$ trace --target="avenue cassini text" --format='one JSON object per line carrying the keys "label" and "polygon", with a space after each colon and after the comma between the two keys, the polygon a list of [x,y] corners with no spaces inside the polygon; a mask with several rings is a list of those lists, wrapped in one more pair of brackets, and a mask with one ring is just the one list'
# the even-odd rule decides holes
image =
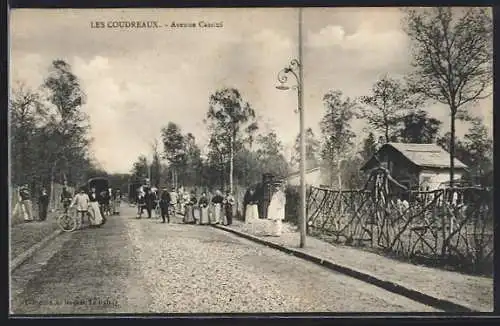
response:
{"label": "avenue cassini text", "polygon": [[169,24],[162,24],[157,21],[97,21],[92,21],[90,24],[91,28],[162,28],[167,27],[174,28],[197,28],[195,27],[204,28],[223,28],[223,22],[209,22],[205,21],[193,22],[172,22]]}

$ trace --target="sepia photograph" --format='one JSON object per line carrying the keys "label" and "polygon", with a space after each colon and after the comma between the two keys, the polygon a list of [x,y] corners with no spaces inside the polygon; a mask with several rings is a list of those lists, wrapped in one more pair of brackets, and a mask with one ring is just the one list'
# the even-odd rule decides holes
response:
{"label": "sepia photograph", "polygon": [[9,308],[11,316],[176,314],[403,313],[457,313],[494,312],[493,119],[493,12],[489,7],[306,7],[302,8],[10,9],[8,18],[9,56]]}

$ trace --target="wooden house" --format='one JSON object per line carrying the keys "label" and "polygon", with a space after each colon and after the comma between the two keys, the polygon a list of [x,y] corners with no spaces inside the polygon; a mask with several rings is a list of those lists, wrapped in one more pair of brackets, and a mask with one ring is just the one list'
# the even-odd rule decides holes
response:
{"label": "wooden house", "polygon": [[[438,188],[449,180],[450,166],[450,160],[449,153],[438,145],[432,144],[394,143],[390,142],[383,145],[377,151],[361,168],[362,171],[368,171],[378,166],[382,166],[386,168],[390,171],[391,176],[403,185],[413,190],[433,190]],[[466,171],[467,166],[456,158],[454,160],[454,179],[460,179]]]}

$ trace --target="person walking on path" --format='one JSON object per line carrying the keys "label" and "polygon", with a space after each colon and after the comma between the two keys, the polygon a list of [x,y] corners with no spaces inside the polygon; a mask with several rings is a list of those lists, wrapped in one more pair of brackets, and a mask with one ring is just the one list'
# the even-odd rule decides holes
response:
{"label": "person walking on path", "polygon": [[275,191],[271,198],[268,211],[268,218],[273,221],[273,229],[272,236],[281,236],[282,232],[282,222],[285,217],[285,212],[286,196],[283,187],[282,183],[275,183],[273,186]]}
{"label": "person walking on path", "polygon": [[141,187],[137,189],[137,206],[138,210],[137,214],[137,218],[140,219],[142,218],[142,214],[144,210],[146,207],[146,194],[143,188],[144,187]]}
{"label": "person walking on path", "polygon": [[[87,214],[88,214],[90,203],[90,199],[88,193],[87,195],[82,187],[79,192],[75,196],[72,201],[69,207],[70,208],[76,206],[77,213],[80,217],[82,226],[84,223],[84,219]],[[89,224],[90,222],[90,217],[89,219]]]}
{"label": "person walking on path", "polygon": [[199,200],[200,214],[200,224],[203,225],[209,224],[208,207],[209,204],[208,199],[205,193],[202,193],[202,194]]}
{"label": "person walking on path", "polygon": [[18,207],[20,208],[25,222],[31,222],[35,219],[33,219],[32,204],[31,197],[31,193],[27,184],[25,184],[20,188],[19,193],[19,203],[20,203]]}
{"label": "person walking on path", "polygon": [[184,223],[189,224],[195,224],[196,222],[194,215],[194,207],[197,203],[197,199],[195,195],[194,190],[191,195],[188,199],[185,204],[185,212]]}
{"label": "person walking on path", "polygon": [[249,188],[245,195],[244,202],[244,213],[245,223],[251,223],[255,220],[258,219],[258,207],[256,197],[255,189],[253,187]]}
{"label": "person walking on path", "polygon": [[171,196],[167,189],[168,188],[163,189],[163,190],[161,194],[160,201],[160,207],[162,220],[162,224],[166,222],[166,219],[170,224],[170,215],[169,210],[171,203]]}
{"label": "person walking on path", "polygon": [[47,218],[48,209],[49,201],[49,196],[47,190],[44,188],[42,188],[41,194],[40,194],[38,203],[39,211],[39,220],[44,222]]}
{"label": "person walking on path", "polygon": [[231,193],[228,191],[223,203],[224,203],[225,217],[224,225],[232,225],[233,213],[233,207],[235,203],[235,200]]}
{"label": "person walking on path", "polygon": [[98,201],[99,200],[98,195],[95,188],[92,188],[89,196],[89,211],[91,218],[90,225],[93,226],[100,226],[104,224],[105,222],[101,214]]}
{"label": "person walking on path", "polygon": [[155,194],[151,188],[147,188],[149,189],[146,189],[145,201],[147,213],[148,215],[148,219],[151,219],[152,217],[154,206],[156,201],[156,197]]}
{"label": "person walking on path", "polygon": [[114,200],[113,210],[113,214],[120,215],[120,210],[121,200],[122,198],[121,191],[120,189],[116,189],[114,193],[114,197],[113,202]]}
{"label": "person walking on path", "polygon": [[221,222],[222,208],[222,204],[224,199],[222,196],[221,191],[217,190],[211,201],[212,203],[212,209],[213,213],[210,215],[214,218],[209,222],[212,224],[220,224]]}
{"label": "person walking on path", "polygon": [[102,218],[103,222],[103,224],[106,223],[106,216],[108,211],[107,208],[109,205],[108,191],[107,190],[103,190],[101,193],[97,194],[97,196],[98,200],[97,200],[99,207],[100,214]]}

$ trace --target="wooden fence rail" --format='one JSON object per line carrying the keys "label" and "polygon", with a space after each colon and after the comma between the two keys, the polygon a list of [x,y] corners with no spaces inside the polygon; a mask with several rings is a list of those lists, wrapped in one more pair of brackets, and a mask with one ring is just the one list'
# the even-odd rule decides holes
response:
{"label": "wooden fence rail", "polygon": [[476,187],[445,189],[430,191],[411,191],[390,193],[382,188],[371,190],[334,190],[325,188],[311,187],[307,202],[307,210],[308,232],[312,235],[318,235],[331,241],[354,246],[370,246],[400,257],[412,259],[418,258],[424,261],[473,267],[492,263],[493,249],[493,199],[491,190]]}

